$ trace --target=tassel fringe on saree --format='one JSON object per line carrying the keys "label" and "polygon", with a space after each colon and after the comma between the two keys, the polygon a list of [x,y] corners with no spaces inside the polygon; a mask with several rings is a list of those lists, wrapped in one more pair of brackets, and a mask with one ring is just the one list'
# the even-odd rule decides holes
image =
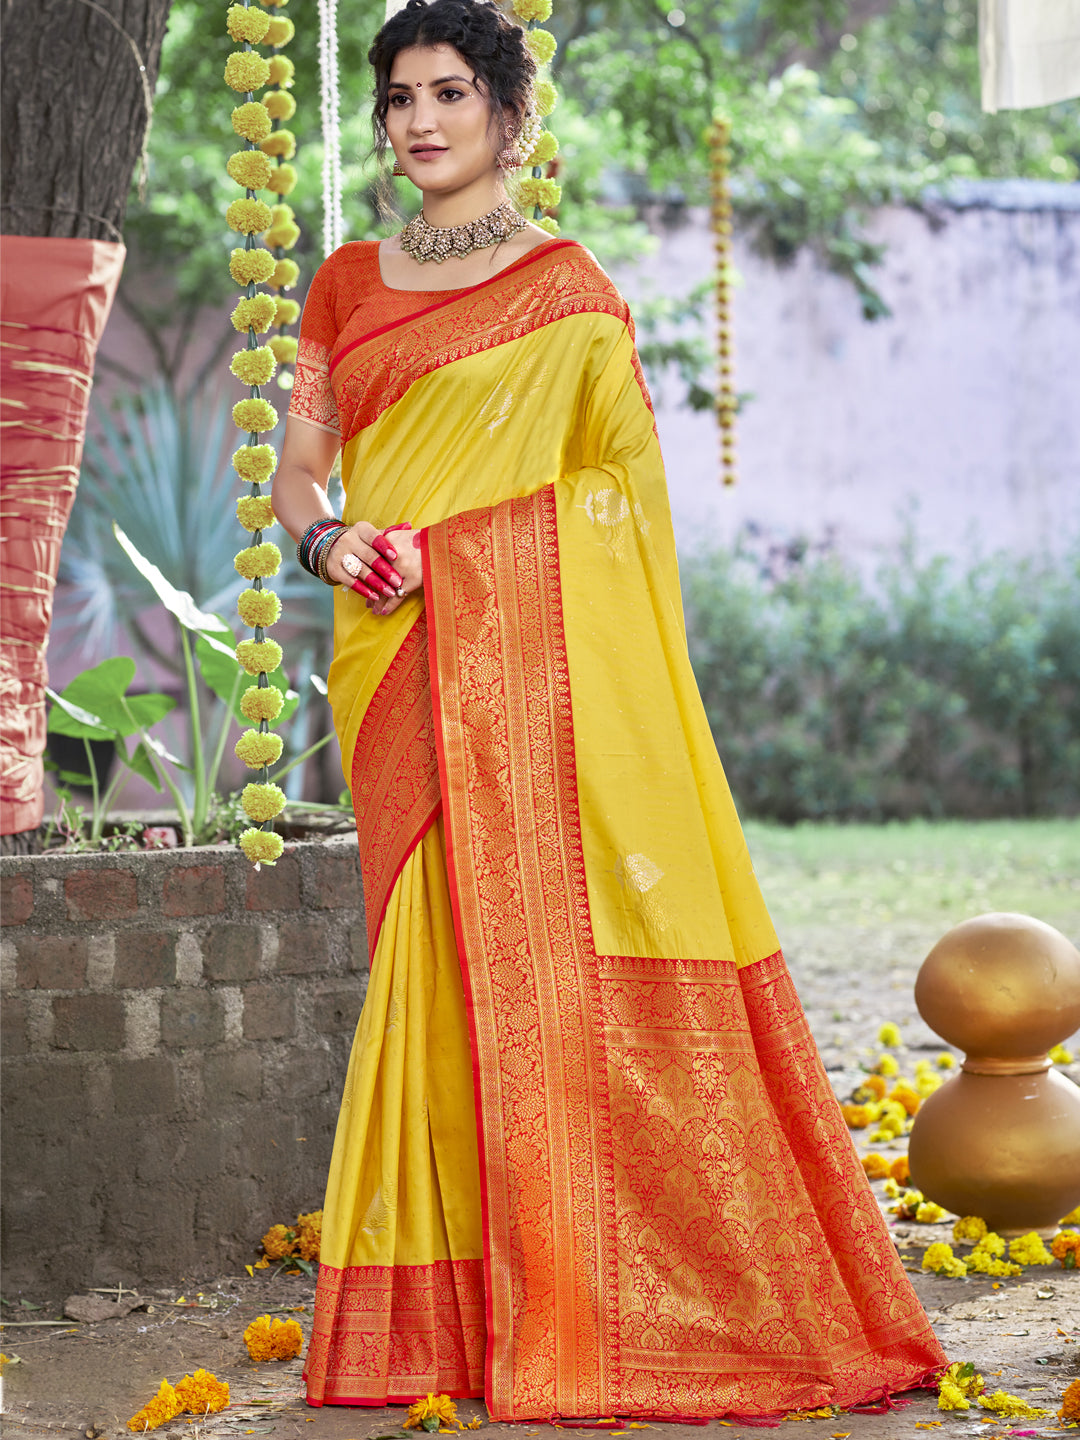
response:
{"label": "tassel fringe on saree", "polygon": [[375,245],[345,246],[320,270],[306,308],[293,413],[342,432],[347,520],[408,521],[422,534],[426,591],[386,618],[372,617],[353,593],[339,592],[331,698],[356,805],[372,956],[370,985],[350,1065],[324,1211],[323,1252],[307,1377],[310,1404],[382,1404],[436,1391],[485,1397],[492,1418],[761,1416],[830,1404],[849,1406],[910,1387],[945,1362],[885,1229],[812,1040],[764,906],[689,666],[661,458],[625,305],[585,250],[555,241],[469,291],[407,295],[382,286]]}

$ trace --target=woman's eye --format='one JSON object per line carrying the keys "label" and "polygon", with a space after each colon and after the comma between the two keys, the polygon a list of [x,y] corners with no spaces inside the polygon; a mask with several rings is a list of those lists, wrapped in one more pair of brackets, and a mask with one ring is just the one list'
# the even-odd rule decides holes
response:
{"label": "woman's eye", "polygon": [[408,96],[399,92],[389,98],[389,106],[396,108],[401,108],[404,104],[408,103]]}
{"label": "woman's eye", "polygon": [[449,100],[452,102],[464,97],[464,92],[457,89],[448,88],[440,92],[440,99]]}

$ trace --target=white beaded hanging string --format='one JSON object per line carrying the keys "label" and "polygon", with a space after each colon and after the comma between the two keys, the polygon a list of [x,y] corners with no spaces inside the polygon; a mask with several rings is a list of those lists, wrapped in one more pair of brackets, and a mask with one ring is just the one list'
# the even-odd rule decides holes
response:
{"label": "white beaded hanging string", "polygon": [[320,28],[319,49],[321,88],[321,116],[324,148],[322,170],[323,192],[323,254],[328,256],[343,243],[343,228],[340,123],[337,12],[337,0],[318,0]]}

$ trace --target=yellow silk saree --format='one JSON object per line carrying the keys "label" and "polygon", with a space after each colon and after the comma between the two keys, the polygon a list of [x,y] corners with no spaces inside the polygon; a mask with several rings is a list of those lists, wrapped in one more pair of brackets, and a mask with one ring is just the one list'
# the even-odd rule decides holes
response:
{"label": "yellow silk saree", "polygon": [[318,274],[305,313],[293,414],[342,431],[347,521],[410,522],[423,543],[425,591],[382,619],[351,592],[338,592],[330,697],[358,818],[372,973],[350,1065],[326,1198],[316,1315],[306,1370],[310,1403],[383,1404],[437,1391],[484,1396],[493,1419],[756,1416],[830,1404],[848,1406],[912,1386],[945,1361],[895,1253],[818,1057],[767,914],[689,666],[661,456],[624,302],[581,246],[555,241],[470,290],[405,295],[382,286],[375,245],[344,246]]}

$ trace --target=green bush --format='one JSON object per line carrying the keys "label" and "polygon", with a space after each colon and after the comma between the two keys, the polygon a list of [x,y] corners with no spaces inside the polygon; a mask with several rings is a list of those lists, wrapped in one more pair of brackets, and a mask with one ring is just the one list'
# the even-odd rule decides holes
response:
{"label": "green bush", "polygon": [[834,555],[798,544],[764,554],[745,536],[734,549],[697,556],[684,564],[684,589],[691,657],[704,703],[730,781],[744,814],[791,823],[801,819],[882,819],[920,815],[983,817],[1077,813],[1080,808],[1080,555],[1053,568],[1002,554],[960,570],[944,557],[918,564],[910,552],[869,584]]}

